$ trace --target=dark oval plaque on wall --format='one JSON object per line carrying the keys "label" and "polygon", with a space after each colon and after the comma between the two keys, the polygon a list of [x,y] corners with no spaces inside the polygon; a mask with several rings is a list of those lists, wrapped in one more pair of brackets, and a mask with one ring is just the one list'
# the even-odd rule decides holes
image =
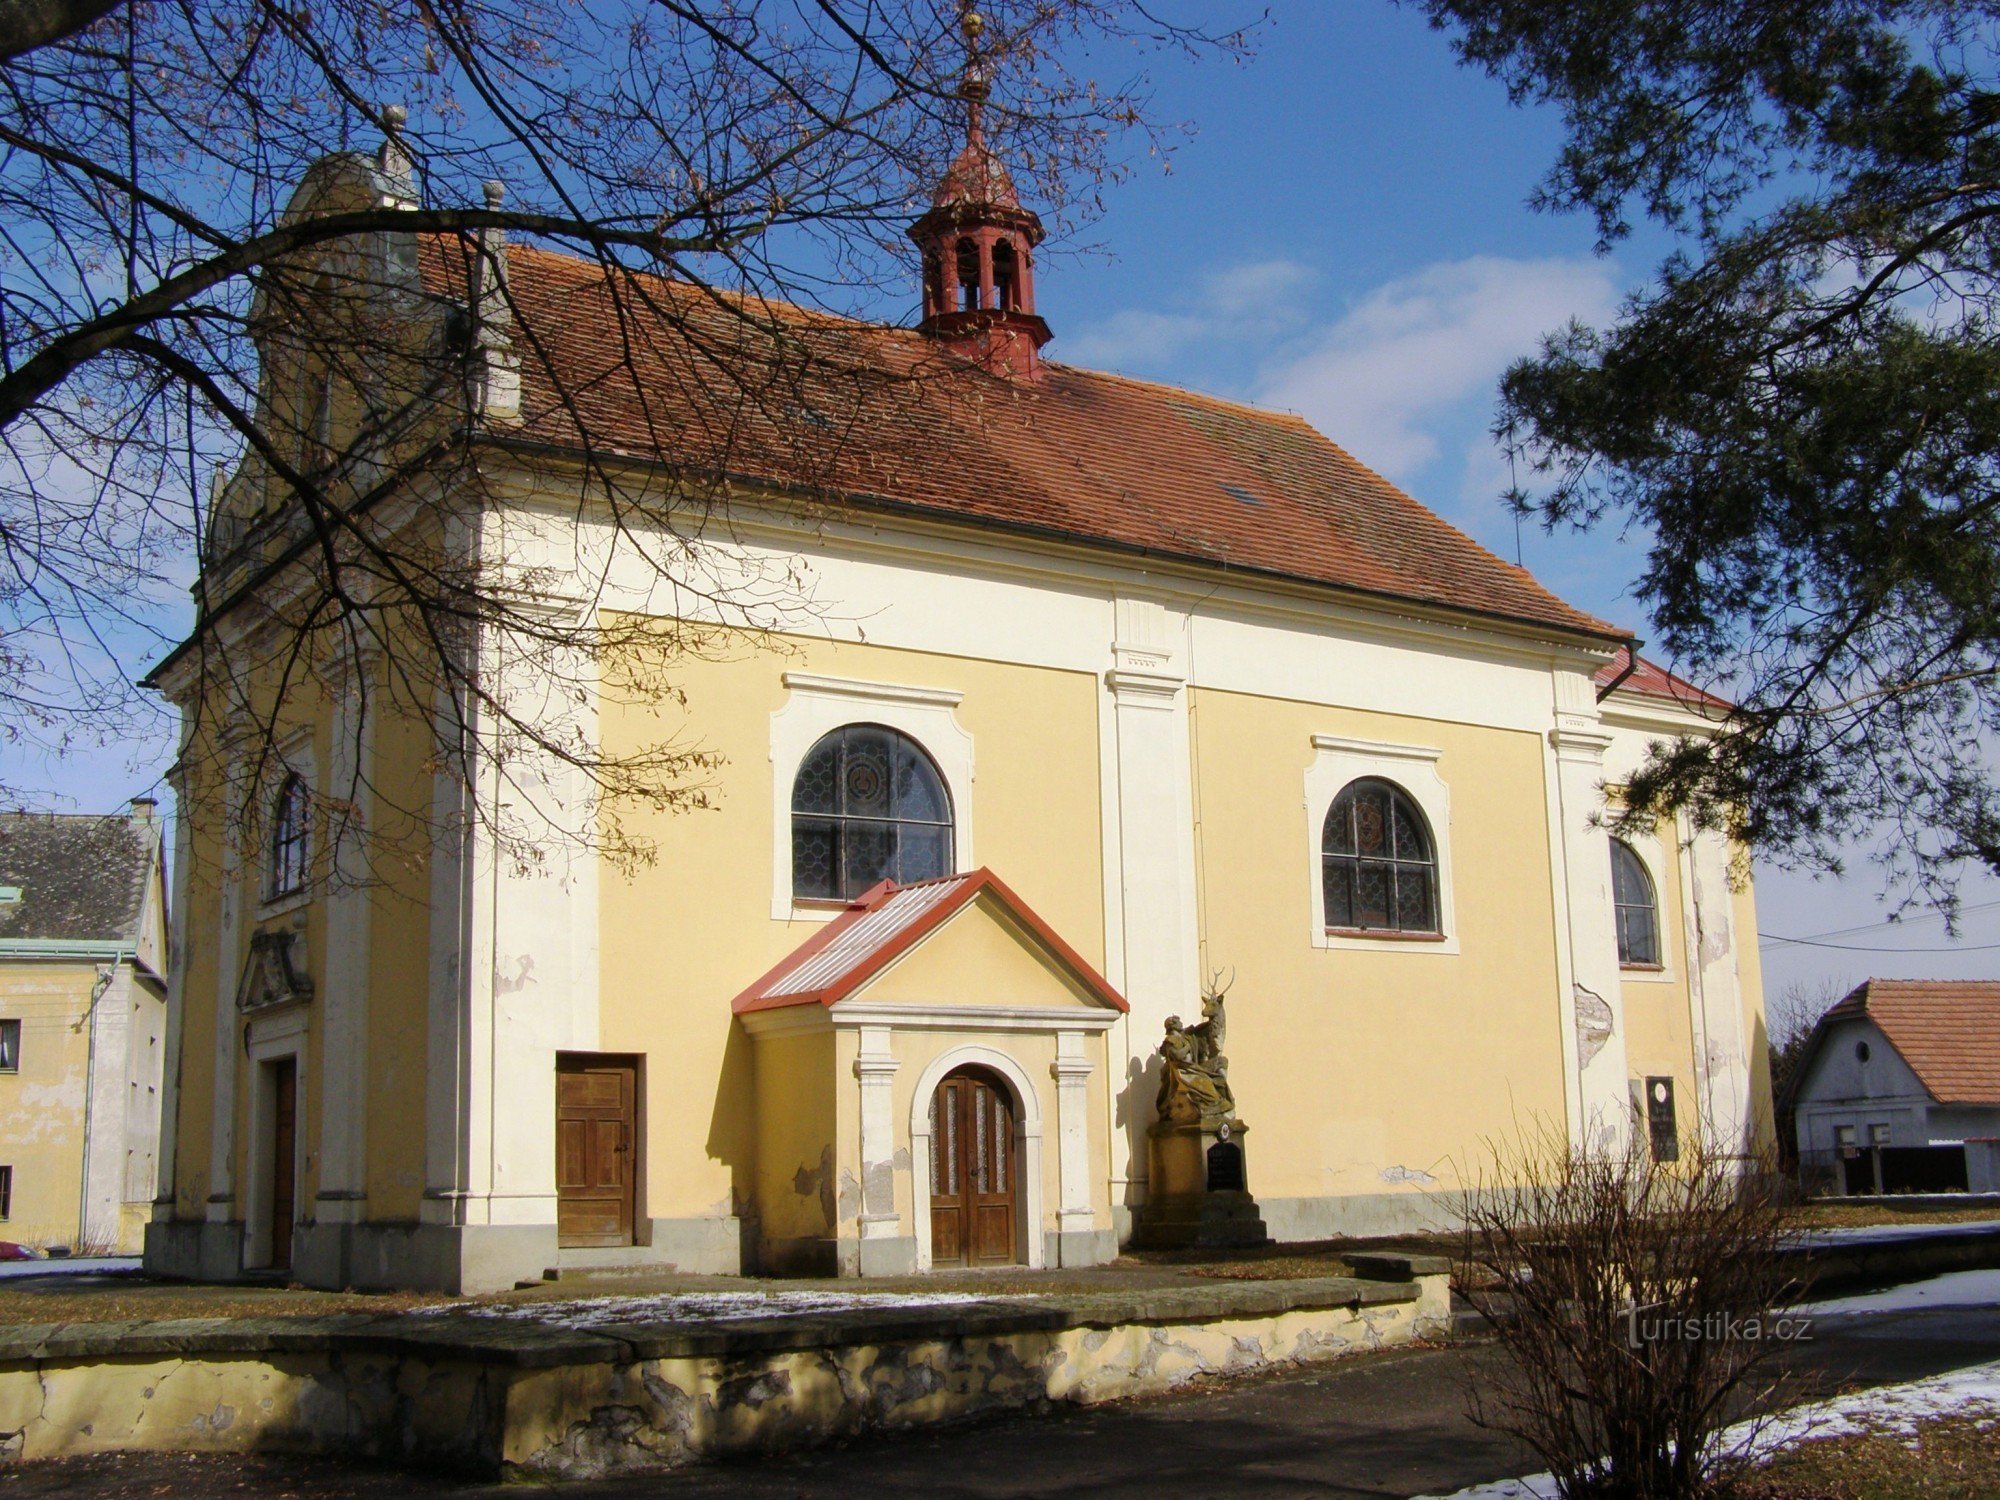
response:
{"label": "dark oval plaque on wall", "polygon": [[1206,1155],[1207,1169],[1207,1188],[1209,1192],[1231,1191],[1240,1192],[1246,1190],[1242,1149],[1235,1142],[1219,1141],[1209,1147]]}

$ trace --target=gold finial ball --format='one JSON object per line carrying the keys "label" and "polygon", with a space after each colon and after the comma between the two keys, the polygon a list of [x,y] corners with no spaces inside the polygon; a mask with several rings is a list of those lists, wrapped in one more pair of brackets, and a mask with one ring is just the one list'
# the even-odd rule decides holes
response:
{"label": "gold finial ball", "polygon": [[961,18],[961,26],[968,42],[976,43],[983,32],[986,24],[983,17],[975,10],[967,8]]}

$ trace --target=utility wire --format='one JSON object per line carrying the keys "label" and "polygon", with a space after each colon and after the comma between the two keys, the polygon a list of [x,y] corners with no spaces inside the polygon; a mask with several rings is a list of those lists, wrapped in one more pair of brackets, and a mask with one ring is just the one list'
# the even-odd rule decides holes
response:
{"label": "utility wire", "polygon": [[[1767,935],[1760,937],[1760,945],[1772,942],[1801,943],[1814,943],[1819,940],[1853,935],[1872,931],[1885,926],[1907,927],[1922,922],[1942,920],[1944,916],[1940,911],[1911,918],[1885,918],[1872,923],[1840,929],[1831,930],[1796,938]],[[1958,915],[2000,908],[2000,900],[1960,907]],[[1955,948],[1948,951],[1971,951]]]}
{"label": "utility wire", "polygon": [[1953,954],[2000,950],[2000,943],[1964,946],[1952,945],[1917,947],[1894,947],[1879,945],[1853,945],[1769,935],[1760,944],[1773,942],[1783,944],[1851,952],[1894,954]]}

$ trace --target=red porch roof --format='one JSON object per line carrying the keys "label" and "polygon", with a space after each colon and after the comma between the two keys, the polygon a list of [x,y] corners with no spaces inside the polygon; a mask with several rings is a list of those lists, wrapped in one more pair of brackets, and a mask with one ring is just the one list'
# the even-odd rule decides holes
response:
{"label": "red porch roof", "polygon": [[1128,1004],[1114,988],[988,868],[904,885],[884,880],[848,904],[844,911],[731,1002],[735,1014],[807,1004],[833,1005],[848,997],[984,893],[990,893],[1009,915],[1059,959],[1107,1005],[1124,1012]]}

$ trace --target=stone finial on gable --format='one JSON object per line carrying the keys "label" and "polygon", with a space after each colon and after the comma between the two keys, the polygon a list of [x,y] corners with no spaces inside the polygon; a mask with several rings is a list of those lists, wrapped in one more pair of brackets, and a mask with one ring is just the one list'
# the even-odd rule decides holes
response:
{"label": "stone finial on gable", "polygon": [[[519,358],[514,352],[511,331],[514,321],[508,289],[507,240],[503,227],[482,227],[474,234],[474,256],[470,271],[469,300],[474,332],[471,355],[472,404],[476,414],[492,421],[511,423],[521,420]],[[503,183],[490,179],[482,186],[486,210],[498,213],[506,195]]]}
{"label": "stone finial on gable", "polygon": [[375,167],[379,182],[379,206],[391,208],[414,208],[418,203],[413,158],[402,139],[402,131],[408,116],[407,108],[399,104],[390,104],[382,110],[383,141],[376,154]]}

